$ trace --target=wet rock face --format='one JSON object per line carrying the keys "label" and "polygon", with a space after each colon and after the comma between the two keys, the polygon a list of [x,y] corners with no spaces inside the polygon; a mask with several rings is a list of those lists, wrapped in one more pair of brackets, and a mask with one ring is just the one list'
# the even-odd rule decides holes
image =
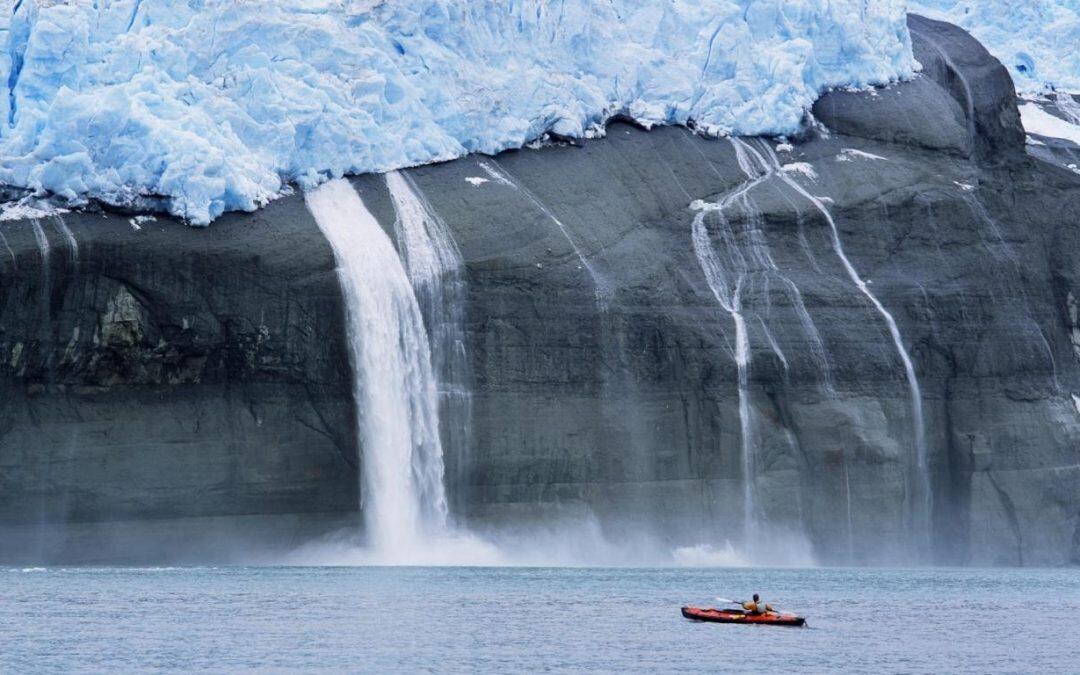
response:
{"label": "wet rock face", "polygon": [[989,54],[980,43],[963,30],[950,24],[911,15],[908,22],[912,34],[915,56],[923,66],[923,75],[936,82],[952,95],[965,112],[966,121],[974,136],[973,148],[977,159],[982,162],[999,163],[1015,159],[1023,154],[1024,135],[1014,96],[1014,86],[1006,68]]}
{"label": "wet rock face", "polygon": [[825,93],[814,106],[813,113],[828,128],[837,132],[862,138],[923,148],[975,159],[984,163],[1000,163],[1016,159],[1023,155],[1024,135],[1008,71],[965,31],[949,24],[910,14],[908,22],[916,58],[922,66],[922,73],[909,83],[872,92],[836,91]]}
{"label": "wet rock face", "polygon": [[[756,469],[754,492],[760,521],[774,532],[805,537],[819,562],[902,562],[915,558],[904,502],[912,484],[913,410],[903,364],[880,311],[857,289],[837,252],[837,240],[869,291],[894,318],[920,384],[933,500],[931,559],[952,564],[1063,564],[1080,556],[1080,351],[1076,316],[1080,287],[1080,176],[1024,155],[1024,137],[1005,71],[962,31],[915,17],[911,23],[924,77],[883,91],[827,94],[813,112],[832,131],[787,147],[751,139],[748,146],[782,165],[705,224],[709,239],[726,264],[747,270],[740,295],[749,346],[745,399]],[[169,539],[146,519],[221,516],[300,539],[321,531],[322,513],[355,509],[358,453],[341,301],[331,251],[297,197],[250,215],[228,216],[204,231],[161,220],[134,230],[125,218],[92,214],[64,216],[78,250],[52,220],[3,225],[12,255],[0,261],[0,520],[40,557],[81,557],[101,536],[103,520],[135,519],[143,539]],[[616,123],[603,140],[416,168],[409,175],[450,229],[466,262],[466,344],[473,390],[470,453],[447,457],[450,492],[461,516],[477,524],[591,510],[611,536],[646,533],[673,545],[739,538],[743,529],[743,468],[735,322],[718,301],[693,246],[694,202],[718,203],[749,184],[732,142],[697,138],[681,129],[640,130]],[[394,212],[382,176],[364,176],[353,184],[386,231],[393,233]],[[65,523],[66,535],[41,544],[39,523]],[[215,537],[257,528],[214,520]],[[173,538],[196,538],[200,528],[185,519]]]}
{"label": "wet rock face", "polygon": [[264,214],[226,218],[223,227],[202,231],[162,219],[133,226],[128,218],[101,214],[68,214],[35,222],[4,223],[2,233],[10,253],[0,264],[0,356],[0,468],[0,521],[12,525],[106,520],[354,510],[356,501],[356,443],[339,291],[332,253],[297,197]]}

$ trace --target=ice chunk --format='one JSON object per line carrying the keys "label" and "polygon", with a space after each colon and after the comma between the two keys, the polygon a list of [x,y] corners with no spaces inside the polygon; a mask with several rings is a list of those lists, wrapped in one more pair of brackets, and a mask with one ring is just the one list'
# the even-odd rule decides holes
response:
{"label": "ice chunk", "polygon": [[595,136],[611,114],[627,114],[645,125],[688,123],[715,133],[784,134],[796,131],[805,111],[825,87],[879,84],[910,76],[914,70],[903,0],[607,0],[490,2],[457,0],[266,0],[258,2],[207,2],[191,0],[20,0],[0,20],[0,76],[8,85],[0,110],[0,182],[78,202],[91,198],[128,206],[161,206],[193,223],[206,224],[227,210],[252,210],[278,196],[289,183],[305,188],[348,173],[375,172],[522,146],[548,132],[569,137]]}

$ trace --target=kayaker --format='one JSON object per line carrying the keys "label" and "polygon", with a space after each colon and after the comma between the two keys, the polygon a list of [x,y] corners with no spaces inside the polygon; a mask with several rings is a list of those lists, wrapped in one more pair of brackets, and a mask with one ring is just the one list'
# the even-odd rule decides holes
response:
{"label": "kayaker", "polygon": [[758,615],[762,615],[772,611],[772,607],[761,600],[759,594],[755,593],[752,600],[742,604],[743,609],[752,614]]}

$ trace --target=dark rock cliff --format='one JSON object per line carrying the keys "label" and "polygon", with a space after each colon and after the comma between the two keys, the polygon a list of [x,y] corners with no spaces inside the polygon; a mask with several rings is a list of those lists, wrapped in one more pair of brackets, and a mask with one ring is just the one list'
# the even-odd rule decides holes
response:
{"label": "dark rock cliff", "polygon": [[6,255],[0,265],[0,520],[9,529],[0,546],[4,558],[110,556],[110,538],[89,534],[86,542],[72,536],[95,522],[342,511],[355,509],[357,449],[340,295],[330,246],[319,238],[300,199],[292,199],[259,214],[225,217],[220,226],[203,232],[166,220],[137,223],[125,217],[90,213],[2,224]]}
{"label": "dark rock cliff", "polygon": [[[286,548],[351,517],[357,506],[358,451],[342,307],[331,250],[297,195],[251,215],[229,215],[202,231],[163,219],[133,227],[125,216],[89,213],[0,225],[10,253],[0,264],[0,559],[229,558],[226,542]],[[467,349],[473,389],[470,452],[447,458],[460,517],[477,524],[549,517],[588,508],[613,536],[644,531],[673,545],[737,537],[742,523],[741,433],[733,318],[719,306],[692,245],[693,202],[716,202],[747,183],[731,141],[702,139],[675,127],[646,132],[616,123],[603,140],[410,169],[410,176],[450,229],[465,260]],[[827,93],[812,111],[829,133],[815,132],[777,153],[782,170],[825,208],[858,275],[895,321],[920,383],[932,498],[933,561],[978,564],[1062,564],[1080,557],[1080,235],[1080,175],[1027,156],[1009,76],[979,45],[957,28],[913,17],[911,23],[923,76],[886,90]],[[913,559],[903,518],[916,434],[906,372],[883,317],[845,271],[826,214],[784,180],[773,176],[707,230],[717,251],[754,257],[742,299],[749,343],[748,404],[758,468],[756,496],[763,520],[781,531],[806,535],[819,561],[887,563]],[[395,217],[382,176],[363,176],[352,181],[367,205],[391,234]],[[766,155],[778,143],[754,140],[748,145]]]}

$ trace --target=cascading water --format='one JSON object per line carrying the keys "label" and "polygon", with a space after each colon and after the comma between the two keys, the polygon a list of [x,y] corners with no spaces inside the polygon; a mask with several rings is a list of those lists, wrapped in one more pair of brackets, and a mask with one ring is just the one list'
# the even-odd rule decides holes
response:
{"label": "cascading water", "polygon": [[852,506],[850,475],[847,454],[845,453],[842,458],[843,474],[845,490],[845,501],[846,519],[847,539],[848,557],[849,561],[853,561],[855,556],[853,515]]}
{"label": "cascading water", "polygon": [[67,253],[68,259],[71,264],[77,263],[78,259],[78,244],[73,232],[66,223],[62,215],[57,214],[51,217],[54,226],[61,235],[65,238],[68,248]]}
{"label": "cascading water", "polygon": [[[760,212],[750,198],[751,191],[771,177],[765,166],[755,167],[736,144],[737,158],[747,180],[715,203],[696,201],[690,206],[697,211],[692,223],[692,240],[695,253],[714,297],[731,318],[735,329],[735,362],[737,367],[741,452],[744,536],[747,542],[754,542],[761,516],[757,497],[758,461],[749,379],[752,355],[747,320],[746,295],[759,281],[769,316],[770,279],[778,279],[785,295],[810,340],[812,354],[822,372],[826,387],[831,389],[827,356],[819,334],[807,311],[798,287],[778,269],[765,239]],[[766,341],[786,371],[790,364],[760,313],[754,312]],[[733,229],[725,212],[734,205],[739,205],[743,226],[738,233]],[[705,220],[710,214],[722,244],[723,258],[716,252]]]}
{"label": "cascading water", "polygon": [[[40,306],[47,314],[50,310],[50,298],[52,293],[51,272],[51,247],[47,236],[39,220],[33,218],[31,224],[41,260],[42,280],[40,295]],[[42,330],[46,331],[47,321],[42,321]]]}
{"label": "cascading water", "polygon": [[[1040,325],[1033,318],[1032,304],[1024,285],[1023,278],[1025,271],[1013,246],[1006,240],[998,223],[989,213],[976,192],[962,191],[961,198],[980,225],[979,232],[983,247],[990,256],[997,269],[988,290],[992,297],[999,296],[1006,298],[1013,293],[1019,295],[1024,312],[1015,329],[1029,335],[1037,336],[1038,341],[1050,367],[1050,377],[1055,391],[1062,391],[1054,351]],[[984,234],[984,230],[989,232],[990,238]]]}
{"label": "cascading water", "polygon": [[[750,190],[772,177],[773,168],[763,163],[756,165],[752,162],[741,144],[732,142],[736,152],[736,158],[741,170],[748,179],[743,188],[738,189],[734,197],[741,202],[743,211],[752,222],[752,233],[760,239],[754,249],[761,268],[766,272],[765,279],[777,278],[787,290],[786,295],[806,335],[810,341],[811,352],[820,369],[826,388],[832,390],[832,384],[830,367],[822,339],[805,305],[802,294],[797,285],[787,276],[781,273],[764,239],[760,210],[755,207],[750,199]],[[724,201],[724,206],[731,202]]]}
{"label": "cascading water", "polygon": [[39,220],[33,219],[31,223],[32,228],[42,261],[44,274],[48,275],[48,266],[50,255],[50,244]]}
{"label": "cascading water", "polygon": [[436,382],[421,311],[405,270],[390,240],[349,183],[344,178],[329,182],[306,194],[306,204],[334,250],[347,310],[347,325],[354,376],[360,440],[363,450],[361,495],[369,544],[381,559],[391,562],[409,562],[417,558],[429,534],[439,535],[446,531],[447,515],[442,447],[439,432]]}
{"label": "cascading water", "polygon": [[609,285],[589,261],[563,222],[525,186],[521,184],[502,168],[493,158],[489,160],[479,160],[478,164],[495,182],[512,188],[520,193],[555,224],[569,244],[594,283],[596,297],[599,304],[604,307],[611,294],[612,290]]}
{"label": "cascading water", "polygon": [[471,444],[471,426],[472,404],[465,338],[465,287],[463,275],[464,263],[450,231],[425,198],[410,176],[397,171],[386,174],[386,182],[395,210],[395,236],[410,281],[418,299],[431,345],[432,363],[438,384],[440,419],[449,478],[452,482],[450,494],[464,500],[464,472]]}
{"label": "cascading water", "polygon": [[933,49],[938,53],[946,67],[955,75],[963,90],[966,120],[969,140],[973,145],[976,141],[977,135],[974,106],[974,97],[970,85],[965,77],[946,51],[941,46],[924,34],[922,36]]}
{"label": "cascading water", "polygon": [[927,546],[932,508],[932,495],[925,440],[925,432],[921,390],[917,378],[912,360],[903,342],[898,325],[891,314],[870,290],[866,282],[862,279],[845,253],[835,221],[822,200],[812,195],[784,171],[774,151],[765,142],[761,142],[759,151],[740,139],[731,139],[739,155],[739,149],[753,157],[764,167],[769,167],[769,174],[774,175],[805,199],[823,216],[829,227],[833,249],[850,280],[869,301],[884,320],[904,368],[909,387],[911,403],[914,446],[914,457],[906,484],[907,488],[907,515],[909,530]]}
{"label": "cascading water", "polygon": [[[727,266],[722,262],[713,247],[705,223],[705,214],[713,210],[709,205],[699,205],[700,209],[692,223],[692,237],[695,253],[715,298],[733,320],[736,334],[735,361],[737,368],[740,430],[741,436],[741,460],[743,479],[743,509],[745,542],[752,542],[757,523],[757,509],[755,492],[756,470],[748,386],[748,372],[750,364],[750,352],[745,319],[742,313],[742,291],[747,272],[745,260],[730,238],[725,250],[730,253]],[[717,208],[718,219],[724,224],[725,234],[731,235],[722,211]]]}

